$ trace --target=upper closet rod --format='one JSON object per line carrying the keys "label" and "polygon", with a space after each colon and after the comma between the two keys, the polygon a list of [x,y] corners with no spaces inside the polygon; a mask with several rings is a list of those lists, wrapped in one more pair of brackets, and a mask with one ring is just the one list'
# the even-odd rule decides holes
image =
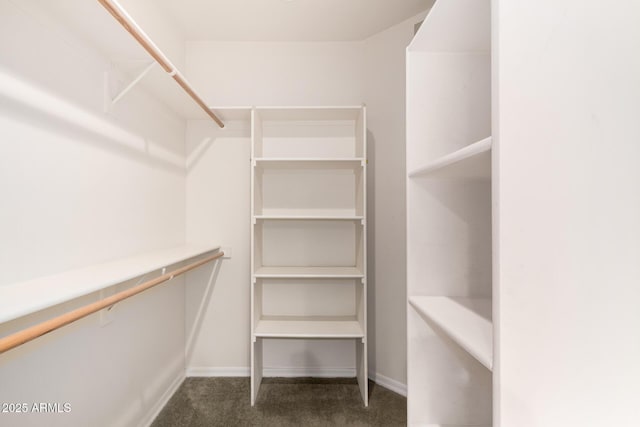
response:
{"label": "upper closet rod", "polygon": [[220,128],[224,128],[224,124],[211,110],[197,94],[182,75],[170,61],[144,32],[118,3],[111,0],[98,0],[99,3],[106,8],[109,13],[116,19],[161,66],[187,93],[205,112],[209,116],[218,124]]}
{"label": "upper closet rod", "polygon": [[86,305],[79,308],[25,329],[8,336],[0,338],[0,354],[64,326],[98,311],[112,306],[117,303],[174,278],[189,271],[209,262],[224,256],[224,252],[220,251],[216,253],[177,269],[163,274],[155,279],[150,280],[131,288],[122,291],[111,296]]}

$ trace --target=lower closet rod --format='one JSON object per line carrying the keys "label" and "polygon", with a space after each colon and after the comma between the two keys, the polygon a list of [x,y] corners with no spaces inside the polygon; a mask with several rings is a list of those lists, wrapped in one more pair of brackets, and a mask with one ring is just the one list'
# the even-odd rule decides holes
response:
{"label": "lower closet rod", "polygon": [[30,327],[0,339],[0,354],[5,352],[66,325],[117,303],[174,278],[211,261],[224,256],[224,252],[221,251],[214,254],[165,274],[136,286],[95,302]]}

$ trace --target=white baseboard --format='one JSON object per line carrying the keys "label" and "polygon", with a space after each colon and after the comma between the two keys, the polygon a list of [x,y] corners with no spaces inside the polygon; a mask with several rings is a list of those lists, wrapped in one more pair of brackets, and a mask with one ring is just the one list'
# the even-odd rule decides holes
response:
{"label": "white baseboard", "polygon": [[263,377],[310,377],[333,378],[351,378],[356,376],[356,372],[354,368],[339,368],[307,367],[302,367],[288,368],[284,367],[274,368],[265,367],[263,370]]}
{"label": "white baseboard", "polygon": [[[331,378],[356,377],[355,369],[351,368],[309,368],[305,367],[287,368],[273,368],[265,367],[263,371],[264,377],[318,377]],[[250,376],[250,367],[188,367],[186,377],[246,377]],[[407,388],[406,384],[377,373],[369,373],[369,378],[379,385],[403,396],[407,397]]]}
{"label": "white baseboard", "polygon": [[407,385],[398,381],[385,376],[378,373],[369,373],[369,378],[377,384],[382,386],[392,391],[405,397],[407,396]]}
{"label": "white baseboard", "polygon": [[246,377],[250,376],[250,367],[188,367],[186,373],[186,377]]}
{"label": "white baseboard", "polygon": [[149,427],[171,398],[183,382],[185,378],[184,371],[181,371],[179,375],[175,378],[165,392],[161,396],[158,400],[150,409],[146,416],[142,418],[142,420],[139,425],[142,427]]}
{"label": "white baseboard", "polygon": [[[294,368],[290,367],[265,367],[263,370],[263,377],[317,377],[332,378],[355,377],[355,369],[351,368],[297,367]],[[189,367],[187,370],[187,377],[245,377],[250,376],[250,368],[246,367]]]}

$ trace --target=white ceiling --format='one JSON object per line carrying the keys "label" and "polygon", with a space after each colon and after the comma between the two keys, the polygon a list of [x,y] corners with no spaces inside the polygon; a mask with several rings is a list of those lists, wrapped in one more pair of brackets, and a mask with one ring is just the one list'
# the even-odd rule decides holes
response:
{"label": "white ceiling", "polygon": [[344,41],[361,40],[404,20],[426,9],[432,4],[434,0],[180,0],[156,0],[159,6],[167,11],[181,28],[187,40],[254,41]]}

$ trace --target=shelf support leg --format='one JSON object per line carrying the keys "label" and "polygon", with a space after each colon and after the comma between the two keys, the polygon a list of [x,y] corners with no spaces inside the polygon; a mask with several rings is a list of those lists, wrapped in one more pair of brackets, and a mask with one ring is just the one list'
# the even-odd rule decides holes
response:
{"label": "shelf support leg", "polygon": [[356,376],[365,408],[368,406],[368,371],[366,343],[366,339],[364,337],[361,341],[360,339],[355,340],[356,350]]}
{"label": "shelf support leg", "polygon": [[251,388],[251,406],[255,405],[261,383],[263,375],[263,338],[255,338],[255,341],[251,343]]}

